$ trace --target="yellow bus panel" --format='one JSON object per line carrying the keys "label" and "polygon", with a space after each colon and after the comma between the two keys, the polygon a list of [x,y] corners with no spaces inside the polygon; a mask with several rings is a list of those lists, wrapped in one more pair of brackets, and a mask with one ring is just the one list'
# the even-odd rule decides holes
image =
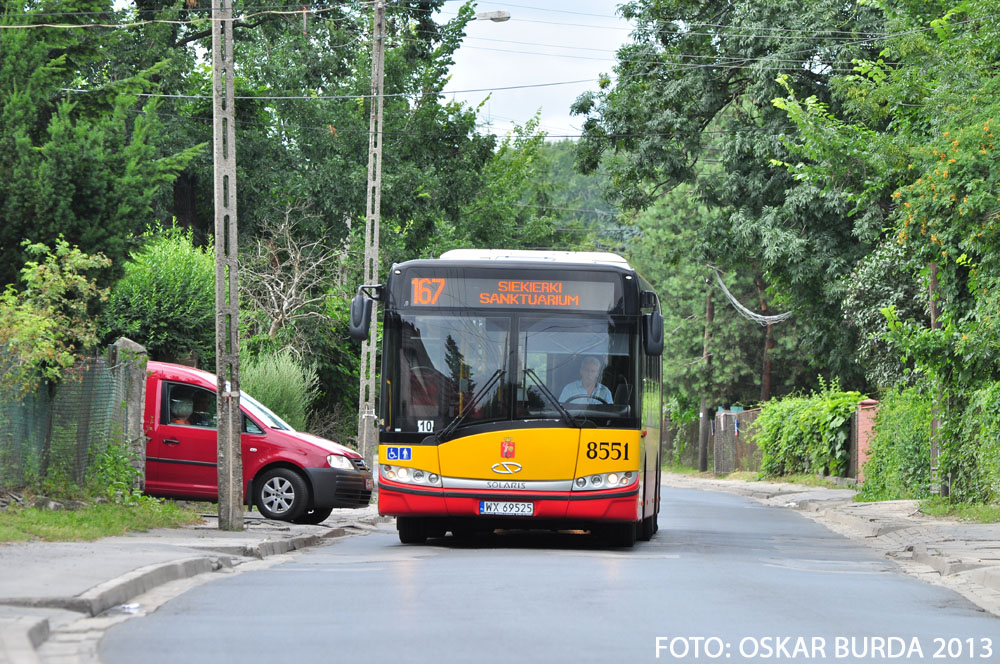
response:
{"label": "yellow bus panel", "polygon": [[498,475],[493,469],[494,465],[505,463],[518,465],[517,479],[521,481],[542,480],[566,480],[574,477],[580,430],[561,428],[532,428],[507,430],[462,437],[447,441],[439,446],[441,476],[459,478],[496,479]]}

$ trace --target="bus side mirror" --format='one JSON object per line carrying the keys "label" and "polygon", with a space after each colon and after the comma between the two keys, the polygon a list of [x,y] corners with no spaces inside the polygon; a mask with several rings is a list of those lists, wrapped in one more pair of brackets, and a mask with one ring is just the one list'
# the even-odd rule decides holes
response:
{"label": "bus side mirror", "polygon": [[643,337],[645,353],[650,356],[658,356],[662,355],[664,344],[664,336],[663,319],[661,313],[656,311],[643,315]]}
{"label": "bus side mirror", "polygon": [[370,329],[371,317],[373,305],[373,300],[359,292],[351,301],[349,316],[349,335],[353,340],[362,341],[368,338]]}

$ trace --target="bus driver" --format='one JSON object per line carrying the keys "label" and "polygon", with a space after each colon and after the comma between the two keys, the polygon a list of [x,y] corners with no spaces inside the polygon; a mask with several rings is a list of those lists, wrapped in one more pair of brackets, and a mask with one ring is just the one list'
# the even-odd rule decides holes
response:
{"label": "bus driver", "polygon": [[560,394],[559,401],[563,403],[572,402],[598,404],[613,404],[613,398],[609,389],[597,381],[601,370],[601,362],[597,357],[588,356],[583,358],[580,368],[581,379],[568,384]]}

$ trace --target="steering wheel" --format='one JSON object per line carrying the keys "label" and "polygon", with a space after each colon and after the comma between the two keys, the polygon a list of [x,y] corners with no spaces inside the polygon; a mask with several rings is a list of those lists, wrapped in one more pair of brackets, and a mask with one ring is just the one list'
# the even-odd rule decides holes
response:
{"label": "steering wheel", "polygon": [[568,404],[572,402],[577,400],[588,399],[596,399],[600,403],[605,405],[609,405],[609,402],[598,396],[594,395],[577,394],[570,397],[562,403]]}
{"label": "steering wheel", "polygon": [[422,375],[434,373],[436,371],[433,367],[422,365],[414,365],[410,367],[410,372]]}

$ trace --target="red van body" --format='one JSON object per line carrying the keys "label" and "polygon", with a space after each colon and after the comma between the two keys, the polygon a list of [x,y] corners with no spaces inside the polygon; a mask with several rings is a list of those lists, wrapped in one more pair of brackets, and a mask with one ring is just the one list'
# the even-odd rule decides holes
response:
{"label": "red van body", "polygon": [[[245,394],[240,397],[243,420],[241,444],[245,502],[258,508],[265,517],[302,523],[318,523],[328,516],[333,508],[362,507],[369,505],[373,484],[372,475],[360,454],[340,444],[294,430],[267,409]],[[144,426],[147,443],[145,493],[154,496],[215,501],[218,497],[217,472],[217,436],[215,421],[217,380],[214,374],[185,366],[152,361],[147,364],[147,376]]]}

